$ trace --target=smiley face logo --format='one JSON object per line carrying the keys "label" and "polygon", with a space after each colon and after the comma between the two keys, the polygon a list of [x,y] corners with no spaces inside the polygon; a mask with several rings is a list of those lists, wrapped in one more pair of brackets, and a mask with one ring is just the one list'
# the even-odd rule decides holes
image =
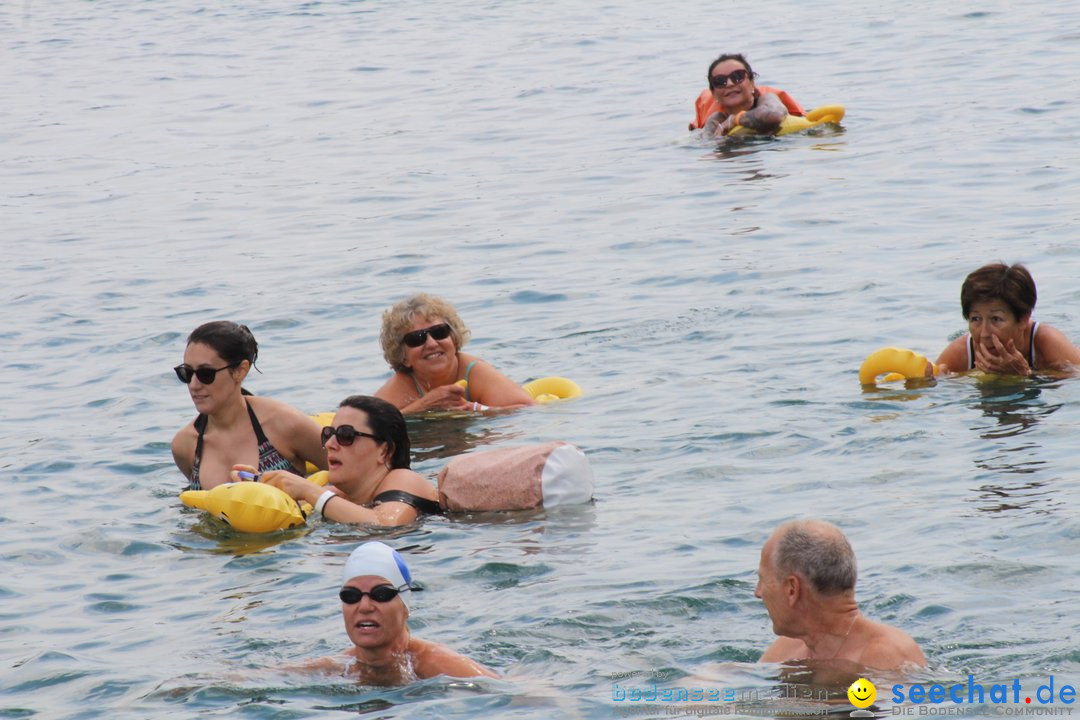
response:
{"label": "smiley face logo", "polygon": [[876,698],[876,690],[875,686],[864,678],[860,678],[850,685],[847,692],[849,700],[856,708],[865,708],[872,704]]}

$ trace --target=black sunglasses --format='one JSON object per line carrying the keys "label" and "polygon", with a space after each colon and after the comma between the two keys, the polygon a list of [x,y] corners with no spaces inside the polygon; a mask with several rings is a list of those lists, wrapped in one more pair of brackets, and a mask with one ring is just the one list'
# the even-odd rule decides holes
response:
{"label": "black sunglasses", "polygon": [[339,593],[339,597],[342,603],[349,605],[355,604],[361,601],[364,595],[368,595],[374,602],[381,603],[385,603],[391,601],[399,594],[399,590],[390,585],[379,585],[374,587],[370,591],[365,592],[356,588],[347,586],[342,588]]}
{"label": "black sunglasses", "polygon": [[331,437],[336,437],[338,442],[342,446],[350,446],[355,441],[357,437],[367,437],[377,441],[377,437],[373,434],[356,430],[352,425],[342,425],[337,427],[327,426],[322,428],[321,433],[321,442],[324,447]]}
{"label": "black sunglasses", "polygon": [[190,384],[192,378],[195,377],[204,385],[208,385],[213,383],[218,372],[236,367],[241,363],[235,363],[220,368],[202,367],[194,368],[186,364],[182,364],[173,368],[179,380],[185,384]]}
{"label": "black sunglasses", "polygon": [[725,87],[729,82],[734,85],[741,83],[748,77],[748,72],[744,69],[738,69],[726,75],[721,74],[710,77],[709,83],[711,89],[716,89]]}
{"label": "black sunglasses", "polygon": [[451,333],[451,329],[448,323],[441,323],[430,327],[406,333],[402,338],[402,342],[409,347],[420,347],[425,343],[429,334],[434,340],[439,341],[446,339]]}

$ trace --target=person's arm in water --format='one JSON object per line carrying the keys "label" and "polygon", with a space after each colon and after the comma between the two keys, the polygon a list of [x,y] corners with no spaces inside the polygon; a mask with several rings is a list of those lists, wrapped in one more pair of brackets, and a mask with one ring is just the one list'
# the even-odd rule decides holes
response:
{"label": "person's arm in water", "polygon": [[936,361],[939,376],[951,373],[963,372],[968,369],[967,362],[967,347],[968,335],[964,334],[954,340],[941,352]]}
{"label": "person's arm in water", "polygon": [[465,400],[465,390],[460,385],[451,384],[434,387],[422,396],[418,396],[412,376],[406,373],[398,372],[374,393],[375,397],[385,400],[396,406],[405,415],[435,410],[467,411],[472,409],[472,403]]}
{"label": "person's arm in water", "polygon": [[[335,495],[324,503],[320,513],[325,520],[347,524],[395,526],[413,523],[418,517],[417,509],[406,503],[397,501],[383,502],[372,508],[355,504],[336,488],[321,486],[287,471],[274,471],[263,473],[260,477],[260,481],[280,489],[298,501],[305,501],[314,508],[323,494],[329,491]],[[410,470],[400,468],[391,471],[381,485],[381,491],[400,490],[416,496],[437,502],[433,488],[422,476]],[[236,465],[231,476],[234,481],[240,480],[235,471],[244,470],[255,475],[255,470],[249,466]]]}
{"label": "person's arm in water", "polygon": [[171,446],[174,462],[183,475],[190,480],[192,471],[193,459],[197,436],[190,423],[174,436]]}
{"label": "person's arm in water", "polygon": [[508,409],[532,405],[534,401],[527,391],[484,361],[478,361],[471,372],[467,388],[467,394],[473,401],[489,408],[497,408]]}
{"label": "person's arm in water", "polygon": [[749,110],[729,115],[721,113],[715,113],[707,121],[704,135],[727,135],[735,126],[741,126],[759,133],[767,134],[775,132],[779,129],[781,123],[788,114],[787,108],[777,96],[771,93],[762,93],[758,98],[754,107]]}
{"label": "person's arm in water", "polygon": [[418,639],[414,636],[410,642],[410,650],[413,657],[414,669],[418,677],[422,679],[442,675],[459,678],[481,677],[498,678],[498,674],[477,662],[458,653],[443,645]]}
{"label": "person's arm in water", "polygon": [[[456,678],[474,678],[478,677],[499,678],[499,674],[487,667],[460,654],[441,644],[422,640],[414,636],[410,638],[409,647],[414,672],[419,679],[425,679],[441,675]],[[287,667],[292,671],[314,672],[329,674],[341,674],[353,657],[347,649],[341,656],[333,657],[314,658],[299,665]]]}

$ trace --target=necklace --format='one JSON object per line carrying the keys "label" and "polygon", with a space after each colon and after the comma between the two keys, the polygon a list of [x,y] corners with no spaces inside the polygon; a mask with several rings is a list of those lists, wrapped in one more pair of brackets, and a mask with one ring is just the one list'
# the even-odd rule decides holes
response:
{"label": "necklace", "polygon": [[856,611],[840,643],[830,660],[836,658],[846,642],[855,622],[859,618],[859,613]]}

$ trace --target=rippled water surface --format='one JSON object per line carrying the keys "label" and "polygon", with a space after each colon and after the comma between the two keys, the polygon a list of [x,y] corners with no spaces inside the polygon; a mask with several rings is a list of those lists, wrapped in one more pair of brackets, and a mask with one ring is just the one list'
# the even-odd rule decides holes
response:
{"label": "rippled water surface", "polygon": [[[858,596],[866,615],[903,627],[925,648],[932,679],[1079,680],[1077,459],[1080,386],[1074,379],[987,383],[970,377],[864,393],[856,380],[861,358],[887,344],[936,355],[963,325],[957,297],[964,274],[987,261],[1027,262],[1040,286],[1039,318],[1080,339],[1078,223],[1080,12],[1074,3],[733,3],[695,6],[648,3],[325,3],[25,2],[0,7],[0,224],[4,247],[0,451],[8,496],[0,515],[0,717],[324,717],[336,711],[380,717],[613,717],[615,673],[661,674],[666,682],[771,691],[777,672],[754,663],[774,636],[753,590],[760,546],[776,524],[797,515],[831,519],[847,532],[861,561]],[[200,322],[226,317],[252,326],[262,351],[249,387],[314,413],[333,408],[344,395],[375,390],[388,374],[376,340],[382,310],[420,289],[451,299],[475,333],[469,349],[520,381],[551,374],[571,376],[587,390],[579,401],[490,417],[411,420],[418,470],[433,477],[451,454],[558,438],[585,448],[598,478],[594,505],[548,512],[434,519],[387,535],[426,586],[409,622],[419,636],[445,643],[503,673],[501,681],[429,681],[389,691],[282,670],[346,647],[335,590],[344,556],[368,533],[327,523],[269,538],[240,537],[181,505],[168,441],[195,413],[169,368],[181,360],[185,335]],[[808,107],[841,102],[849,111],[842,128],[777,139],[707,143],[684,131],[710,59],[722,51],[745,51],[763,83],[785,88]]]}

